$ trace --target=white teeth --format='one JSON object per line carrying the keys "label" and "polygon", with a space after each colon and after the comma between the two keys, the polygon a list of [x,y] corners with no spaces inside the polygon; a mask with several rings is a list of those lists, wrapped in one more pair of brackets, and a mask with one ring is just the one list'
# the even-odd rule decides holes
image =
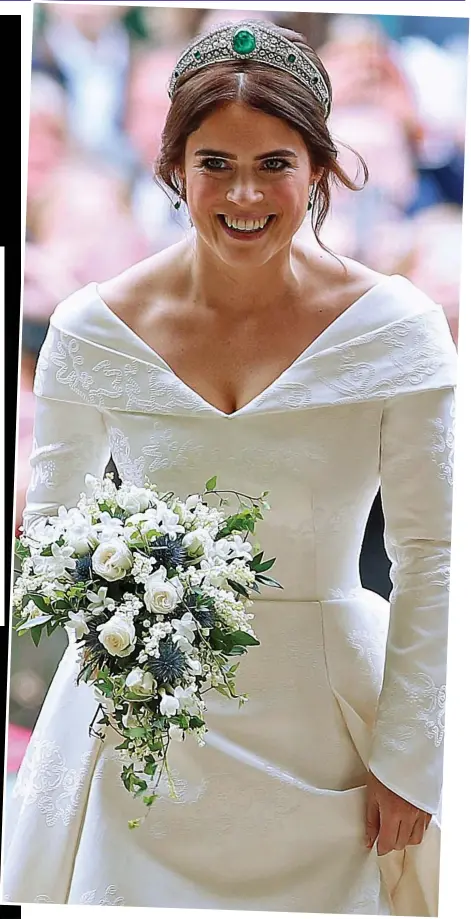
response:
{"label": "white teeth", "polygon": [[269,217],[262,218],[258,220],[243,220],[232,218],[224,214],[224,221],[228,227],[242,231],[251,232],[259,229],[263,229],[268,221]]}

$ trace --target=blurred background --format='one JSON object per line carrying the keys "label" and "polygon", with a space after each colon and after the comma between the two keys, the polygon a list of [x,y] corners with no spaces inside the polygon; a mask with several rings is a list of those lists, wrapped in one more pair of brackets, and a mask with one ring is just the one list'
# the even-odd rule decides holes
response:
{"label": "blurred background", "polygon": [[[28,482],[34,406],[32,387],[35,365],[52,310],[60,300],[91,280],[99,282],[182,237],[189,230],[185,213],[175,211],[167,195],[152,180],[152,167],[168,105],[167,82],[179,52],[197,33],[221,22],[245,18],[242,11],[115,6],[111,3],[81,6],[66,2],[36,6],[32,62],[27,214],[16,492],[16,533],[20,525]],[[468,38],[468,20],[454,18],[249,11],[247,18],[264,18],[302,32],[322,57],[333,82],[333,111],[330,124],[343,164],[354,177],[358,166],[349,146],[364,156],[371,174],[366,188],[358,193],[334,190],[332,211],[323,230],[323,241],[336,252],[359,260],[381,272],[403,274],[443,305],[456,343],[458,339],[458,320]],[[67,640],[56,634],[36,650],[32,642],[13,633],[7,785],[10,789],[40,707]],[[372,509],[362,554],[363,584],[388,597],[390,586],[382,539],[383,519],[378,498]],[[313,237],[309,221],[299,230],[307,240]]]}

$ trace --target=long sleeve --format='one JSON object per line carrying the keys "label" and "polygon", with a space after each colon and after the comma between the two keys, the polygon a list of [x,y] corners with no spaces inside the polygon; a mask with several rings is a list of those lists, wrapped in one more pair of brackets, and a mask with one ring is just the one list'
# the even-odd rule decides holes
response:
{"label": "long sleeve", "polygon": [[32,472],[23,517],[25,532],[33,533],[35,522],[49,515],[54,515],[61,505],[70,507],[76,504],[85,486],[85,474],[90,473],[97,476],[102,476],[110,456],[108,437],[102,413],[97,407],[37,396],[34,429],[33,448],[30,460]]}
{"label": "long sleeve", "polygon": [[385,545],[392,563],[391,574],[393,589],[390,600],[390,617],[384,677],[378,707],[369,767],[386,786],[428,813],[436,813],[440,803],[442,771],[451,531],[454,402],[454,389],[450,387],[393,397],[386,402],[382,422],[381,451],[381,484],[385,523]]}

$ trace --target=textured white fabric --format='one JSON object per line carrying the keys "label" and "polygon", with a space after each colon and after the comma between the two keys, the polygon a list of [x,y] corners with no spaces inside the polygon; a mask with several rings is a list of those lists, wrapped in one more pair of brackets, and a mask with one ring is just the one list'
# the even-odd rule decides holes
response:
{"label": "textured white fabric", "polygon": [[[87,734],[96,707],[90,687],[75,686],[77,648],[71,643],[54,678],[18,778],[6,831],[4,894],[10,901],[437,916],[439,825],[434,817],[422,845],[380,858],[364,844],[365,775],[368,764],[385,785],[435,815],[440,805],[450,544],[455,352],[443,311],[405,279],[394,275],[356,301],[262,394],[230,416],[216,409],[180,381],[170,367],[106,307],[92,283],[56,308],[36,375],[37,415],[25,525],[78,500],[86,472],[102,475],[111,450],[121,477],[142,484],[146,476],[161,487],[184,495],[198,491],[216,473],[220,487],[256,494],[268,488],[272,509],[258,529],[267,556],[277,556],[276,576],[284,585],[283,593],[266,590],[253,607],[261,646],[241,661],[239,684],[251,701],[241,710],[220,696],[208,698],[210,732],[204,749],[189,740],[172,746],[181,799],[176,803],[163,796],[139,831],[128,831],[127,823],[140,809],[121,786],[111,731],[104,745]],[[360,586],[359,556],[370,505],[381,482],[394,588],[390,604]]]}

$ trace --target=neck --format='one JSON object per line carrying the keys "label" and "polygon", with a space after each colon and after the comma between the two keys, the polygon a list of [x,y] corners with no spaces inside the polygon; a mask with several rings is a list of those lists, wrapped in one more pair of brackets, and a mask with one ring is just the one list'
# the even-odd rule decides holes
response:
{"label": "neck", "polygon": [[190,281],[193,303],[204,304],[207,309],[227,314],[241,315],[272,310],[275,304],[300,296],[302,285],[302,275],[300,263],[292,246],[280,252],[264,264],[250,269],[241,261],[241,265],[229,265],[217,257],[203,241],[197,239],[191,256]]}

